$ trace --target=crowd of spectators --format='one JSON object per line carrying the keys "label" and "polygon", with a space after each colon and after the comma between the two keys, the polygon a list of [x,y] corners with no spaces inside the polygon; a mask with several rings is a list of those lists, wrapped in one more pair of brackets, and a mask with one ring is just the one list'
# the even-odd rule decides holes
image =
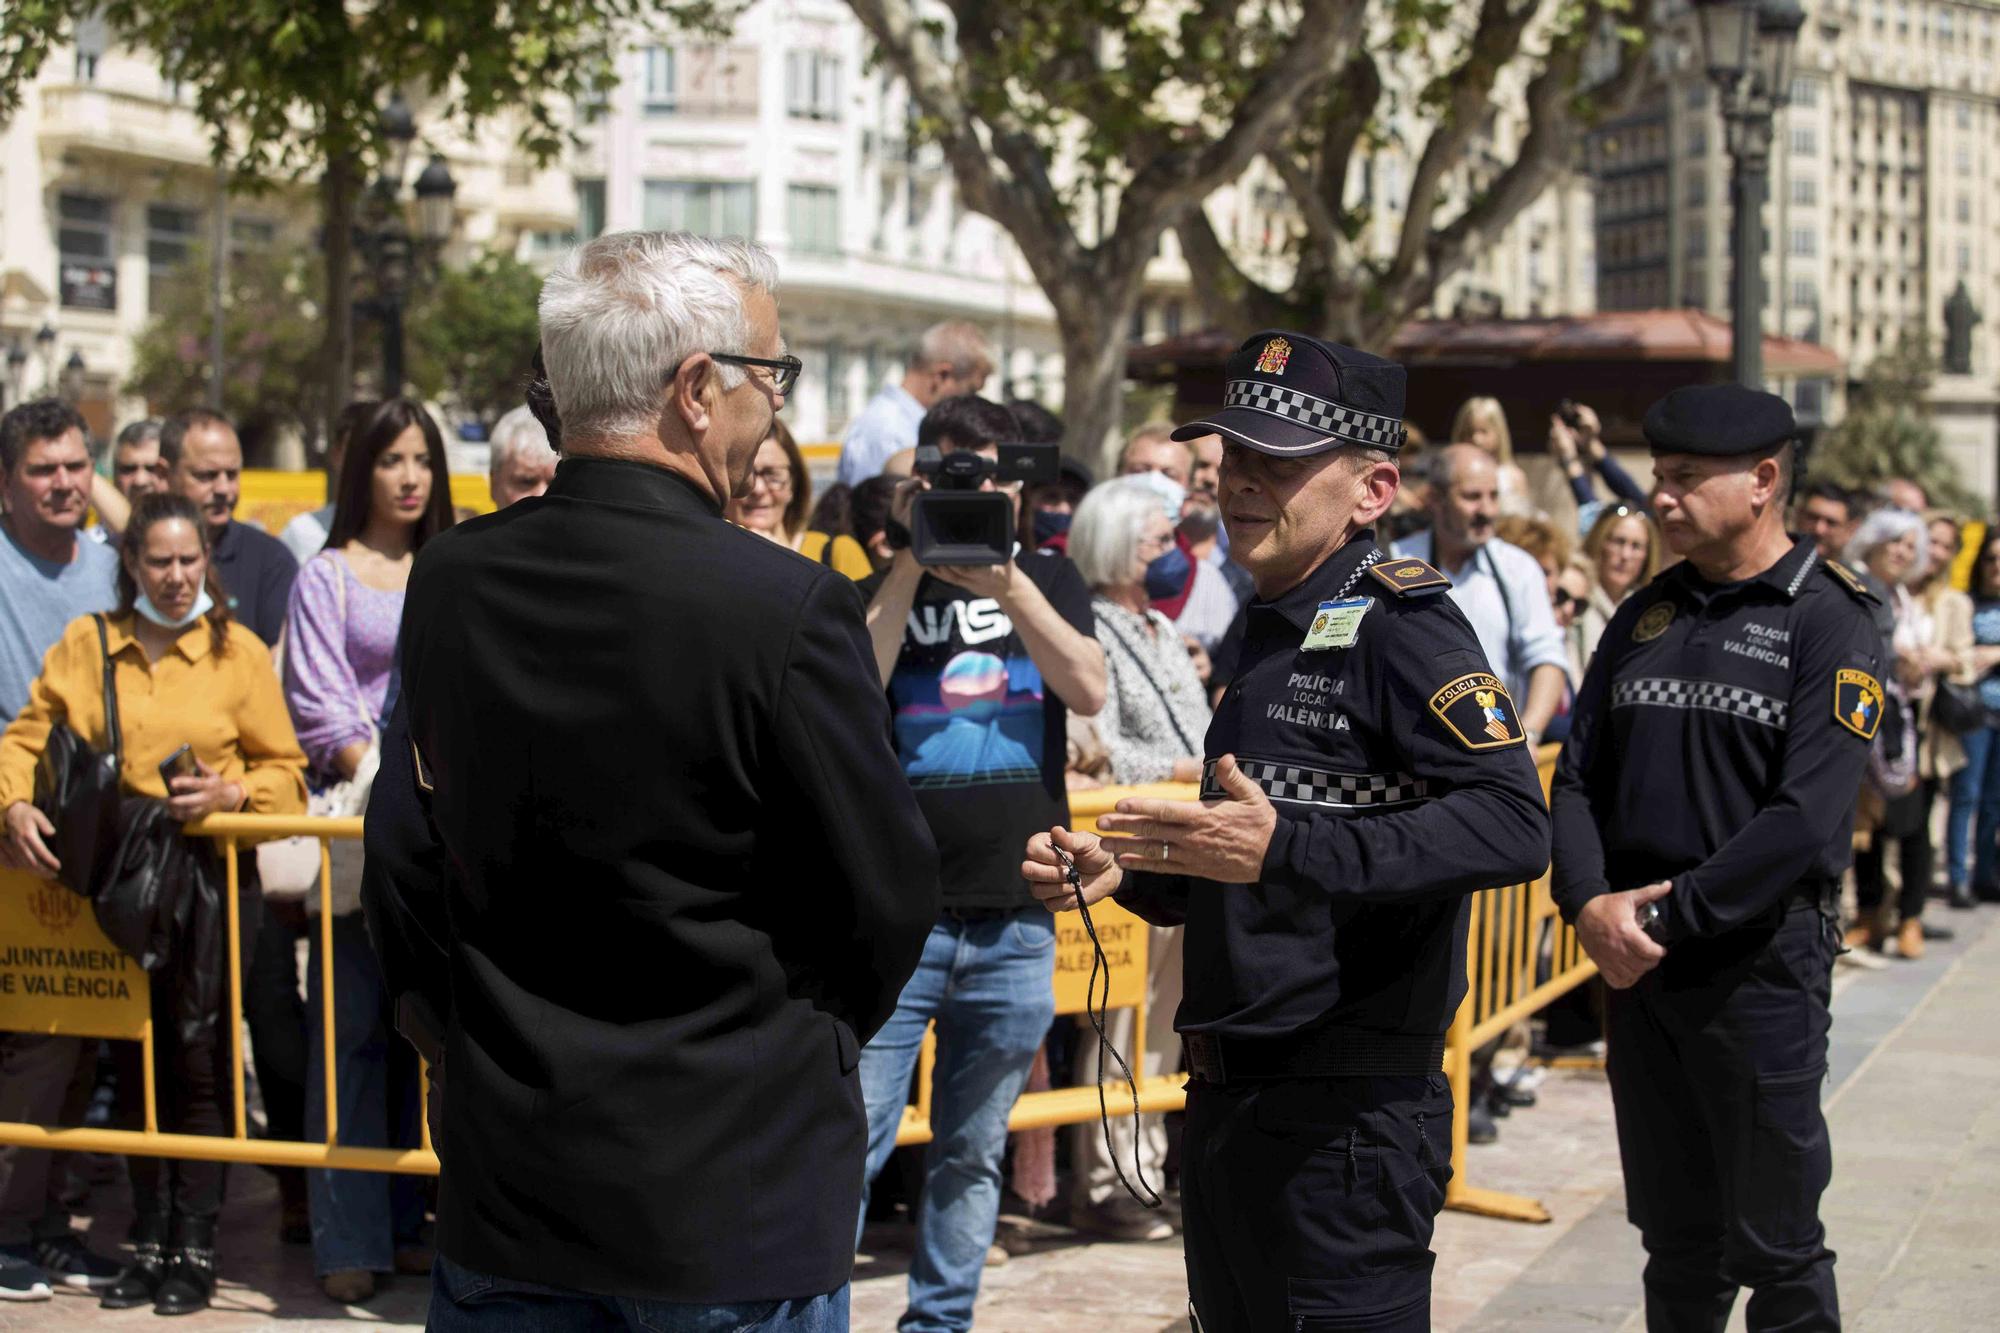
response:
{"label": "crowd of spectators", "polygon": [[[947,323],[925,332],[898,382],[883,387],[848,428],[833,483],[818,493],[800,446],[776,418],[726,519],[856,582],[903,764],[942,857],[944,911],[894,1018],[861,1053],[871,1180],[887,1166],[926,1028],[939,1031],[932,1146],[922,1165],[910,1302],[918,1316],[960,1327],[992,1262],[1005,1175],[1007,1111],[1026,1086],[1099,1079],[1098,1048],[1050,1011],[1054,924],[1018,881],[1024,838],[1065,819],[1067,790],[1203,779],[1203,734],[1232,667],[1231,631],[1253,588],[1228,553],[1220,436],[1177,442],[1170,422],[1133,429],[1104,479],[1068,457],[1053,480],[1014,487],[1018,558],[990,568],[921,568],[906,548],[918,445],[989,454],[1008,442],[1059,443],[1063,423],[1038,403],[982,398],[995,358],[977,328]],[[0,424],[5,506],[0,554],[1,859],[16,869],[56,874],[48,823],[32,802],[36,755],[57,723],[102,742],[101,665],[115,663],[125,784],[179,821],[227,810],[361,812],[397,689],[397,645],[405,586],[422,545],[455,522],[440,428],[422,404],[399,398],[347,407],[331,440],[332,503],[296,517],[277,538],[238,518],[243,452],[230,420],[204,408],[124,427],[97,476],[81,417],[53,399],[17,406]],[[1863,495],[1817,481],[1795,495],[1794,526],[1878,591],[1890,703],[1863,793],[1848,944],[1863,967],[1913,957],[1947,931],[1923,917],[1927,899],[2000,902],[2000,537],[1985,536],[1963,579],[1958,549],[1969,522],[1900,480]],[[1575,689],[1619,603],[1660,573],[1664,549],[1643,488],[1610,452],[1591,407],[1566,401],[1550,420],[1543,490],[1519,462],[1501,404],[1475,397],[1458,409],[1448,443],[1406,451],[1403,493],[1378,537],[1442,570],[1534,741],[1562,741]],[[247,860],[243,880],[244,1000],[264,1133],[311,1142],[337,1119],[343,1144],[405,1148],[418,1142],[418,1064],[399,1036],[354,892],[358,867],[334,866],[332,997],[322,994],[318,895],[276,891]],[[0,1147],[0,1294],[26,1300],[57,1282],[102,1291],[105,1305],[200,1309],[212,1289],[221,1167],[132,1158],[134,1258],[121,1264],[84,1246],[62,1201],[73,1162]],[[427,1192],[413,1177],[280,1169],[280,1239],[311,1247],[324,1294],[343,1305],[368,1301],[385,1275],[428,1271]],[[215,950],[187,937],[186,963],[154,990],[164,1029],[161,1130],[223,1134],[233,1129]],[[1158,1179],[1172,1164],[1158,1116],[1079,1127],[1067,1142],[1067,1219],[1079,1229],[1120,1239],[1163,1239],[1175,1219],[1138,1207],[1119,1185],[1112,1155]],[[0,1120],[73,1123],[100,1082],[118,1088],[117,1122],[134,1124],[138,1070],[75,1038],[0,1035]],[[549,402],[530,400],[495,426],[490,492],[500,508],[543,493],[554,478],[561,432]],[[1178,929],[1151,929],[1145,1076],[1172,1071],[1181,972]],[[1533,1089],[1485,1073],[1469,1115],[1474,1142],[1490,1141]],[[1019,1140],[1011,1185],[1032,1203],[1048,1203],[1057,1156]],[[1119,1010],[1110,1037],[1129,1050],[1134,1012]],[[185,744],[193,764],[176,778],[159,765]],[[324,1046],[321,1009],[333,1005],[336,1046]]]}

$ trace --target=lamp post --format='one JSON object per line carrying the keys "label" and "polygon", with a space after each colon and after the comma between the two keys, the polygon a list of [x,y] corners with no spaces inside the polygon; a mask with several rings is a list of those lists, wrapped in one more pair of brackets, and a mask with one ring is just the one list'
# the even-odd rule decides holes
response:
{"label": "lamp post", "polygon": [[86,364],[79,350],[73,349],[62,370],[59,383],[60,395],[64,402],[74,405],[80,400],[85,384]]}
{"label": "lamp post", "polygon": [[417,132],[411,108],[398,91],[382,109],[377,130],[384,146],[384,170],[374,183],[370,207],[375,221],[358,236],[359,247],[370,262],[376,294],[366,307],[381,323],[383,338],[383,398],[400,395],[405,381],[404,315],[415,260],[419,255],[432,256],[450,238],[455,222],[453,203],[456,187],[443,157],[434,153],[414,184],[417,229],[414,237],[406,217],[403,186]]}
{"label": "lamp post", "polygon": [[26,365],[29,357],[18,336],[12,340],[6,356],[6,381],[7,389],[6,406],[11,407],[22,401],[24,392]]}
{"label": "lamp post", "polygon": [[1762,388],[1762,316],[1764,300],[1762,277],[1763,209],[1768,187],[1775,113],[1790,102],[1792,61],[1805,13],[1798,0],[1696,0],[1708,77],[1717,87],[1731,161],[1731,193],[1733,216],[1732,331],[1732,370],[1739,384]]}
{"label": "lamp post", "polygon": [[46,320],[34,336],[36,351],[42,366],[41,392],[45,397],[55,392],[56,385],[56,374],[55,363],[57,332]]}

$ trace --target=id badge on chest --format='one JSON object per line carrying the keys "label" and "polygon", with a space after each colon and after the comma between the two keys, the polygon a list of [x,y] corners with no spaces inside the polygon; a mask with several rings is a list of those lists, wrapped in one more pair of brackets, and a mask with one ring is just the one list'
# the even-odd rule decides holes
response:
{"label": "id badge on chest", "polygon": [[1349,597],[1320,603],[1311,626],[1301,645],[1302,650],[1342,649],[1350,647],[1356,642],[1360,626],[1374,599],[1367,597]]}

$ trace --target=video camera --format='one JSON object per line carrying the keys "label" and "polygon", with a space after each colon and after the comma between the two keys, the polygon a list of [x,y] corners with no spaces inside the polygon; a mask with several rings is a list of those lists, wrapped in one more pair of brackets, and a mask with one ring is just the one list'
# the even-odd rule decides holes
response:
{"label": "video camera", "polygon": [[1060,447],[1054,443],[1000,443],[997,460],[969,450],[946,452],[934,445],[917,449],[913,472],[929,481],[931,487],[914,498],[911,515],[911,548],[919,565],[988,566],[1012,561],[1016,538],[1015,505],[1012,495],[979,490],[989,477],[1002,486],[1019,483],[1054,482],[1060,478]]}

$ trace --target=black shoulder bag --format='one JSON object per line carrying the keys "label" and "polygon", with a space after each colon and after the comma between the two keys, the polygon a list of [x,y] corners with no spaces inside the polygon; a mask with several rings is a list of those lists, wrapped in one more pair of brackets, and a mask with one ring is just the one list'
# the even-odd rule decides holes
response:
{"label": "black shoulder bag", "polygon": [[103,703],[106,721],[107,749],[99,752],[65,721],[54,724],[37,764],[34,803],[55,828],[49,847],[62,865],[57,880],[81,896],[95,899],[116,856],[120,819],[121,793],[120,763],[121,737],[112,661],[109,655],[105,616],[93,615],[103,653]]}

